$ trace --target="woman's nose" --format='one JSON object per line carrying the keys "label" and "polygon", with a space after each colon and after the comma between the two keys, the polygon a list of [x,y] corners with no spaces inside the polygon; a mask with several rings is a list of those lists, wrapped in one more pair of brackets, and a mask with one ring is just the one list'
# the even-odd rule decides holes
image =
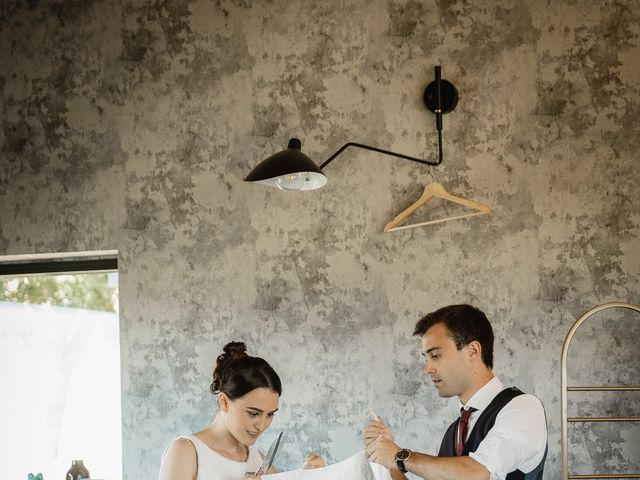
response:
{"label": "woman's nose", "polygon": [[262,431],[266,428],[267,424],[267,420],[266,417],[260,417],[259,419],[258,417],[256,424],[255,423],[255,428],[260,431]]}

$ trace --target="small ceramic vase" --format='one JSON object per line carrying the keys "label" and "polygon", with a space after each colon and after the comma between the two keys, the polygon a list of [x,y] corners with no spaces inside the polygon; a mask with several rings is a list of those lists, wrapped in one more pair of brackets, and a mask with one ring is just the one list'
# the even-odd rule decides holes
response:
{"label": "small ceramic vase", "polygon": [[86,479],[90,478],[90,473],[84,465],[82,460],[73,460],[71,468],[67,472],[65,480],[75,480]]}

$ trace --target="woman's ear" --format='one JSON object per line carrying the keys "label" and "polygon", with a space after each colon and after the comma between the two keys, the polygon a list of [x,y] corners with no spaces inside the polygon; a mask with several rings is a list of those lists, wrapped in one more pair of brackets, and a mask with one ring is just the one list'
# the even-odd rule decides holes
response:
{"label": "woman's ear", "polygon": [[230,401],[226,394],[222,392],[221,391],[218,395],[218,405],[221,411],[225,412],[225,414],[228,410]]}

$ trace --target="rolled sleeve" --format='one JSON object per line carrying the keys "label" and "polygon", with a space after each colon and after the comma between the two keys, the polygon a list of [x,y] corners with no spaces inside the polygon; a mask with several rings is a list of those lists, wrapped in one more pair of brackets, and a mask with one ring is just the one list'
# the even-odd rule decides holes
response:
{"label": "rolled sleeve", "polygon": [[543,458],[547,441],[546,419],[542,405],[538,399],[532,395],[524,394],[515,398],[500,411],[493,426],[475,451],[468,455],[485,467],[491,475],[491,480],[503,480],[509,472],[517,470],[527,473],[533,470]]}

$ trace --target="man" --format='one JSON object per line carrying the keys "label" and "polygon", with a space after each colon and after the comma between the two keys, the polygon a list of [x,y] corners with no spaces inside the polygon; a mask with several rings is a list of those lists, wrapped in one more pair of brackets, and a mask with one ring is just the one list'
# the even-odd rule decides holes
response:
{"label": "man", "polygon": [[427,480],[513,480],[518,479],[541,480],[547,448],[547,435],[545,414],[540,401],[532,395],[524,394],[515,388],[505,388],[492,372],[493,360],[493,334],[491,326],[484,313],[470,305],[451,305],[430,313],[416,323],[414,335],[421,335],[422,354],[425,358],[424,372],[429,375],[441,398],[458,397],[462,415],[446,431],[437,456],[412,451],[395,444],[390,429],[380,420],[371,420],[364,432],[366,453],[370,460],[390,468],[393,479],[402,479],[407,471]]}

